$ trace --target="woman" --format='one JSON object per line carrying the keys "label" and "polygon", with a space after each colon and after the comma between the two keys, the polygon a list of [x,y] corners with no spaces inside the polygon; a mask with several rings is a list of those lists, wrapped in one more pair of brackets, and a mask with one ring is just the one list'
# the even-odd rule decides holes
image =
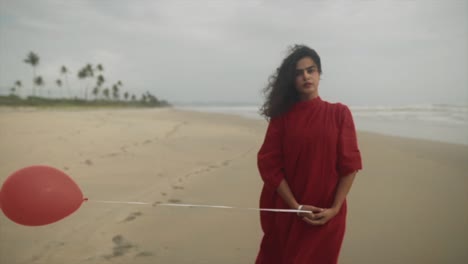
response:
{"label": "woman", "polygon": [[261,212],[261,225],[264,233],[256,263],[315,263],[324,264],[337,262],[345,231],[347,207],[346,198],[356,174],[362,167],[352,115],[347,106],[339,103],[331,103],[321,100],[318,90],[322,69],[319,55],[311,48],[301,45],[295,45],[272,77],[265,91],[267,99],[262,108],[262,114],[270,121],[263,144],[258,153],[258,168],[264,184],[260,200],[260,207],[266,208],[298,209],[312,213],[281,213]]}

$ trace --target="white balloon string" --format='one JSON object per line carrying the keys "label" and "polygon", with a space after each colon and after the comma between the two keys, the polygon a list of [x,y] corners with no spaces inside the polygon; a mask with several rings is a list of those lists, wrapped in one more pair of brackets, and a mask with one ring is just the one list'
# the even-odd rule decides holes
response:
{"label": "white balloon string", "polygon": [[274,212],[297,213],[310,213],[312,212],[307,210],[285,209],[262,208],[245,208],[229,206],[217,205],[211,205],[191,204],[169,203],[151,203],[145,202],[123,201],[116,201],[96,200],[92,200],[86,199],[85,201],[101,203],[123,204],[142,205],[148,205],[152,204],[155,206],[161,206],[180,207],[201,208],[205,208],[228,209],[246,210],[261,211]]}

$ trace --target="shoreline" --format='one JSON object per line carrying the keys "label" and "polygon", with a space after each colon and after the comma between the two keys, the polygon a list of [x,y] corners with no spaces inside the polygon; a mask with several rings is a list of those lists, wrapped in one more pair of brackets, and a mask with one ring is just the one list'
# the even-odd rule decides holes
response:
{"label": "shoreline", "polygon": [[[425,142],[430,142],[444,144],[457,145],[464,146],[468,146],[468,140],[466,145],[461,142],[457,142],[446,140],[440,140],[428,138],[421,138],[410,136],[406,136],[374,131],[370,130],[356,128],[356,132],[360,134],[368,134],[394,138],[411,140],[415,140]],[[265,119],[249,116],[245,114],[235,113],[211,112],[205,111],[189,110],[181,108],[177,108],[177,106],[172,109],[178,111],[192,113],[198,113],[211,115],[211,114],[215,115],[228,116],[233,116],[249,120],[264,121],[266,122]],[[356,125],[356,118],[354,118]]]}
{"label": "shoreline", "polygon": [[[0,106],[0,113],[5,112],[26,111],[24,112],[43,111],[101,111],[124,111],[128,110],[143,111],[149,111],[165,109],[173,109],[171,110],[192,113],[198,113],[211,115],[215,115],[237,117],[250,120],[261,121],[266,121],[259,116],[255,117],[248,114],[208,111],[189,109],[185,109],[182,107],[175,106],[165,107],[95,107],[91,106],[87,107],[79,106],[53,106],[49,107],[45,106],[36,107],[28,106]],[[425,137],[420,137],[408,135],[401,135],[395,132],[385,132],[375,131],[375,129],[368,129],[356,128],[358,133],[374,134],[386,137],[393,137],[403,139],[417,140],[438,143],[455,145],[468,146],[468,139],[458,140],[445,139]],[[356,125],[360,117],[354,117]]]}

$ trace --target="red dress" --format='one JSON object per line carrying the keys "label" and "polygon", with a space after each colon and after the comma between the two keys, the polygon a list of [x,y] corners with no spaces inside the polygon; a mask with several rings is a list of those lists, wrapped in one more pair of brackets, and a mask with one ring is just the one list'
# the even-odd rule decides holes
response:
{"label": "red dress", "polygon": [[[361,157],[358,147],[355,129],[352,115],[347,106],[339,103],[334,104],[326,102],[319,97],[307,101],[302,101],[295,104],[290,111],[278,117],[271,119],[266,134],[264,142],[258,153],[258,168],[264,184],[260,199],[260,207],[290,209],[276,191],[283,178],[286,180],[298,203],[316,206],[323,208],[329,208],[333,205],[337,184],[340,177],[350,174],[362,168]],[[261,226],[264,234],[256,262],[269,264],[316,263],[320,264],[337,263],[345,231],[347,206],[345,200],[341,209],[337,215],[324,225],[320,226],[309,225],[294,213],[284,213],[260,212]]]}

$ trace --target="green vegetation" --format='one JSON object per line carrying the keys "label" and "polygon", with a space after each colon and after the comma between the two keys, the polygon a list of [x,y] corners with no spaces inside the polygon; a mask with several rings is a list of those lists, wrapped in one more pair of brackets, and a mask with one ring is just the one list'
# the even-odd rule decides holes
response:
{"label": "green vegetation", "polygon": [[21,106],[44,107],[52,107],[56,106],[65,107],[82,107],[80,106],[89,107],[166,107],[170,106],[169,102],[156,100],[156,98],[149,97],[148,95],[144,95],[147,99],[121,101],[123,100],[105,100],[101,99],[91,100],[87,100],[76,98],[72,99],[56,98],[49,98],[30,96],[25,99],[19,97],[19,96],[13,94],[6,96],[0,96],[0,106],[13,106],[17,107]]}
{"label": "green vegetation", "polygon": [[[76,77],[80,80],[82,86],[74,89],[69,85],[70,70],[63,64],[57,71],[58,77],[55,81],[51,81],[51,85],[55,84],[61,92],[61,98],[46,97],[42,96],[42,88],[48,84],[41,75],[37,75],[37,69],[40,63],[40,57],[32,51],[24,58],[24,63],[31,65],[33,70],[32,81],[31,94],[25,98],[19,97],[20,91],[24,88],[22,80],[16,80],[10,90],[10,95],[6,96],[0,96],[0,106],[32,106],[36,107],[73,106],[79,107],[83,106],[90,107],[166,107],[171,105],[167,101],[158,99],[157,97],[148,92],[141,94],[138,98],[136,95],[123,90],[123,82],[119,80],[113,83],[109,84],[104,76],[104,68],[102,64],[93,65],[89,63],[77,71]],[[72,93],[77,94],[82,94],[82,97],[72,96]],[[64,88],[66,88],[66,97],[65,93]]]}

